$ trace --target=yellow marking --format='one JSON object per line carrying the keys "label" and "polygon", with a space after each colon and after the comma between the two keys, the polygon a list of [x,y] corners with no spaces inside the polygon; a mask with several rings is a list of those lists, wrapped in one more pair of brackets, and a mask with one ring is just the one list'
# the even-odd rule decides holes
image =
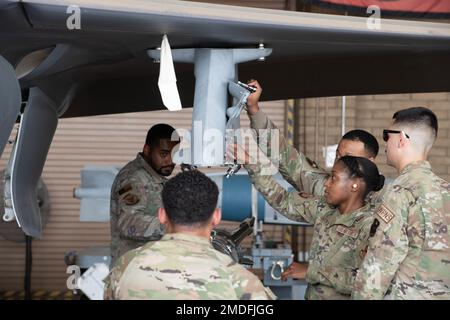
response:
{"label": "yellow marking", "polygon": [[52,291],[51,293],[50,291],[49,297],[55,297],[61,294],[61,292],[59,291]]}
{"label": "yellow marking", "polygon": [[4,297],[8,297],[14,295],[15,293],[15,291],[7,291],[6,293],[5,291]]}
{"label": "yellow marking", "polygon": [[32,295],[35,297],[40,297],[44,295],[45,293],[45,291],[41,290],[37,291]]}

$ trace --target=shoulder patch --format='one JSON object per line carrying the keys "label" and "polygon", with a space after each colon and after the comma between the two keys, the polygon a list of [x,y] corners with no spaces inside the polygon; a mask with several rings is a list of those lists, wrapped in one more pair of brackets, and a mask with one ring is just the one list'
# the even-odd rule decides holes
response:
{"label": "shoulder patch", "polygon": [[133,188],[131,184],[129,184],[131,183],[127,184],[121,188],[118,192],[119,195],[121,195],[132,190]]}
{"label": "shoulder patch", "polygon": [[339,233],[348,236],[352,238],[357,238],[359,233],[358,231],[344,226],[343,225],[339,225],[336,230]]}
{"label": "shoulder patch", "polygon": [[128,194],[123,198],[123,202],[127,205],[134,205],[138,203],[140,199],[139,199],[137,195],[133,194]]}
{"label": "shoulder patch", "polygon": [[395,216],[395,214],[389,209],[386,206],[382,205],[381,205],[377,211],[376,213],[385,223],[389,223]]}

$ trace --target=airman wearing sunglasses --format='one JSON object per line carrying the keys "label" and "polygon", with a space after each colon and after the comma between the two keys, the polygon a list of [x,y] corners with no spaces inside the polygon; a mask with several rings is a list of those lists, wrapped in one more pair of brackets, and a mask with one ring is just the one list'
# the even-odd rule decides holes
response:
{"label": "airman wearing sunglasses", "polygon": [[376,209],[373,227],[377,228],[370,240],[367,254],[358,272],[352,297],[358,299],[450,299],[450,184],[434,174],[427,159],[430,150],[437,136],[438,122],[434,113],[427,108],[418,107],[401,110],[395,113],[390,127],[383,132],[386,147],[387,163],[397,169],[399,175],[384,193],[380,206]]}

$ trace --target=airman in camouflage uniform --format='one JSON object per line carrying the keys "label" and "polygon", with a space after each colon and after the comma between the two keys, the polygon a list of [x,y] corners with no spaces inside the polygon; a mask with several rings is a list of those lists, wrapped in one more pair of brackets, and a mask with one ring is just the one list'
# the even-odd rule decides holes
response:
{"label": "airman in camouflage uniform", "polygon": [[125,299],[198,300],[233,300],[240,299],[244,300],[253,299],[261,300],[274,299],[275,297],[271,291],[265,288],[257,277],[242,266],[233,261],[230,257],[214,249],[208,239],[201,237],[178,233],[165,234],[160,241],[148,243],[142,247],[127,253],[118,260],[115,267],[106,280],[105,299]]}
{"label": "airman in camouflage uniform", "polygon": [[450,184],[435,175],[431,170],[430,164],[426,161],[422,161],[410,164],[404,168],[389,190],[385,194],[382,204],[375,215],[378,226],[375,236],[371,238],[368,252],[363,265],[359,272],[357,284],[353,297],[360,299],[383,299],[387,293],[386,299],[450,299],[450,238],[448,229],[450,228]]}
{"label": "airman in camouflage uniform", "polygon": [[149,241],[160,239],[164,232],[164,228],[160,223],[157,214],[158,209],[162,206],[161,195],[162,189],[166,179],[155,172],[143,158],[141,154],[138,154],[135,160],[128,163],[119,173],[116,177],[112,187],[111,198],[111,233],[112,241],[111,248],[113,265],[116,259],[126,252],[143,245]]}
{"label": "airman in camouflage uniform", "polygon": [[399,171],[399,176],[382,198],[382,203],[376,211],[374,225],[378,229],[370,242],[366,257],[358,274],[352,298],[360,299],[450,299],[450,184],[434,174],[428,161],[426,161],[427,155],[437,135],[437,118],[429,109],[419,107],[402,110],[395,114],[393,124],[390,129],[384,131],[388,163]]}
{"label": "airman in camouflage uniform", "polygon": [[137,155],[136,159],[128,163],[117,175],[112,186],[110,207],[111,245],[111,267],[121,255],[148,242],[160,239],[165,232],[157,217],[158,209],[162,206],[161,193],[167,177],[171,174],[174,168],[171,152],[174,147],[179,141],[171,138],[176,129],[166,124],[156,124],[148,131],[143,151]]}
{"label": "airman in camouflage uniform", "polygon": [[158,210],[158,216],[161,223],[165,225],[167,233],[158,241],[148,243],[121,256],[105,281],[104,298],[109,299],[269,299],[275,298],[272,292],[264,287],[256,276],[237,263],[229,256],[218,251],[212,246],[210,237],[212,229],[219,224],[221,217],[220,209],[216,208],[219,191],[217,185],[209,178],[199,171],[194,170],[180,173],[165,184],[161,195],[164,207]]}
{"label": "airman in camouflage uniform", "polygon": [[370,202],[356,210],[348,213],[342,214],[336,206],[328,204],[325,197],[313,197],[304,193],[288,192],[282,187],[269,175],[262,175],[260,165],[245,165],[245,166],[254,185],[272,207],[286,217],[295,221],[310,223],[314,225],[314,231],[310,251],[309,264],[306,275],[308,286],[305,296],[307,300],[318,299],[350,299],[356,273],[364,257],[373,219],[372,215],[373,206]]}

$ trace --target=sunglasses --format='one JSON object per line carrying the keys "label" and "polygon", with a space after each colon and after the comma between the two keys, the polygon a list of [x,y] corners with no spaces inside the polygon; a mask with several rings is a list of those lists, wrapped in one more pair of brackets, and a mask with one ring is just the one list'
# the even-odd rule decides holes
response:
{"label": "sunglasses", "polygon": [[[392,130],[384,129],[383,132],[383,139],[386,143],[389,139],[389,133],[393,133],[398,134],[402,133],[404,131]],[[409,139],[410,138],[405,132],[405,136]]]}

